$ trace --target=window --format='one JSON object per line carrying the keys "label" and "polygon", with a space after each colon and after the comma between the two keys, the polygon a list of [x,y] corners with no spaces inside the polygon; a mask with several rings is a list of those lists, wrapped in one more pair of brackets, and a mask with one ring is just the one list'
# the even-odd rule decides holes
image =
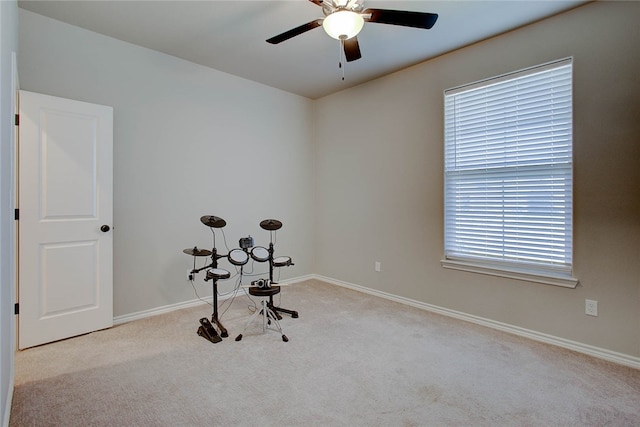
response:
{"label": "window", "polygon": [[442,262],[444,267],[571,287],[577,286],[577,279],[572,277],[572,62],[570,58],[445,91],[444,97],[445,109],[445,258]]}

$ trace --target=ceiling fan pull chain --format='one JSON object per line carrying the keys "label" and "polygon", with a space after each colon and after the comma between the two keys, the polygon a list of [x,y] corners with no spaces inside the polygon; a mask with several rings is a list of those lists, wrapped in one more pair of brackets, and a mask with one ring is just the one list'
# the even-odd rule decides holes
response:
{"label": "ceiling fan pull chain", "polygon": [[346,62],[344,66],[343,65],[344,45],[344,39],[342,38],[338,41],[340,41],[339,46],[339,68],[341,69],[342,73],[342,81],[346,80],[345,79],[345,72]]}

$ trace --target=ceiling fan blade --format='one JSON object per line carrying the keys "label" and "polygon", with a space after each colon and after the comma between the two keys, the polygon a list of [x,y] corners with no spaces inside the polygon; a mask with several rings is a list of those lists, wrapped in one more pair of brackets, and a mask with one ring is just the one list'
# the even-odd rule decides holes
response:
{"label": "ceiling fan blade", "polygon": [[350,39],[343,40],[343,45],[345,56],[347,62],[351,62],[361,58],[361,54],[358,41],[356,35]]}
{"label": "ceiling fan blade", "polygon": [[370,22],[387,24],[426,29],[432,28],[438,18],[437,14],[430,13],[406,11],[382,9],[369,8],[363,11],[363,14],[371,14],[370,19],[364,19]]}
{"label": "ceiling fan blade", "polygon": [[319,6],[323,6],[323,0],[308,0],[311,2]]}
{"label": "ceiling fan blade", "polygon": [[322,25],[322,19],[318,19],[307,23],[266,40],[266,42],[273,44],[277,44],[299,35],[316,28]]}

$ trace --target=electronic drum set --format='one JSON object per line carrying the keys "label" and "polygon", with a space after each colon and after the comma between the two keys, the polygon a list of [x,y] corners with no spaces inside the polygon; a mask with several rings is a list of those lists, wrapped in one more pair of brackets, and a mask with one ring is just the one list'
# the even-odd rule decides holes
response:
{"label": "electronic drum set", "polygon": [[[269,279],[254,280],[249,288],[249,294],[261,297],[269,297],[268,301],[263,304],[262,308],[258,309],[247,324],[258,314],[263,314],[265,321],[273,319],[282,335],[283,341],[288,341],[287,337],[283,334],[278,322],[282,317],[277,313],[285,313],[294,318],[298,318],[298,312],[274,306],[272,296],[280,292],[280,288],[273,279],[274,268],[294,265],[290,257],[286,256],[274,257],[273,233],[282,227],[282,223],[275,219],[267,219],[260,222],[260,227],[270,232],[270,240],[269,247],[255,246],[252,236],[239,239],[239,248],[232,249],[226,254],[219,254],[215,245],[215,229],[226,227],[226,221],[218,216],[206,215],[200,218],[201,223],[210,228],[214,235],[213,250],[201,249],[196,247],[184,249],[183,253],[194,257],[194,267],[189,273],[190,280],[199,272],[206,270],[205,281],[212,280],[213,300],[213,310],[211,322],[205,317],[201,318],[197,334],[214,343],[220,342],[224,337],[228,337],[228,332],[219,319],[218,310],[218,296],[217,281],[231,278],[231,272],[218,266],[218,260],[226,258],[230,264],[240,268],[241,278],[243,268],[251,259],[260,263],[269,262]],[[196,257],[211,257],[211,263],[201,268],[195,268]],[[239,342],[242,338],[242,333],[235,339]]]}

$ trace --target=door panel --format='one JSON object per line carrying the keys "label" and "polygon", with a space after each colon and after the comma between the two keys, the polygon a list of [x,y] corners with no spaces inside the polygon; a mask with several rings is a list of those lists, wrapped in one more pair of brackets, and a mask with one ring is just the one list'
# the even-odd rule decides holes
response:
{"label": "door panel", "polygon": [[[81,116],[65,112],[41,110],[41,121],[44,132],[42,133],[41,164],[43,174],[41,178],[42,198],[42,220],[53,219],[62,219],[95,218],[97,214],[96,203],[96,180],[97,176],[96,165],[97,143],[96,134],[97,118],[90,116]],[[69,129],[73,129],[73,133],[69,133]]]}
{"label": "door panel", "polygon": [[24,348],[73,336],[112,326],[113,316],[112,301],[112,232],[102,232],[100,228],[103,224],[112,225],[112,143],[113,109],[108,107],[22,91],[20,95],[19,158],[19,205],[20,209],[19,230],[19,348]]}
{"label": "door panel", "polygon": [[47,273],[41,278],[41,304],[40,318],[44,319],[73,313],[78,311],[96,309],[98,305],[98,285],[96,264],[97,254],[97,241],[87,242],[68,242],[61,244],[46,244],[40,245],[41,252],[40,256],[41,262],[40,270]]}

